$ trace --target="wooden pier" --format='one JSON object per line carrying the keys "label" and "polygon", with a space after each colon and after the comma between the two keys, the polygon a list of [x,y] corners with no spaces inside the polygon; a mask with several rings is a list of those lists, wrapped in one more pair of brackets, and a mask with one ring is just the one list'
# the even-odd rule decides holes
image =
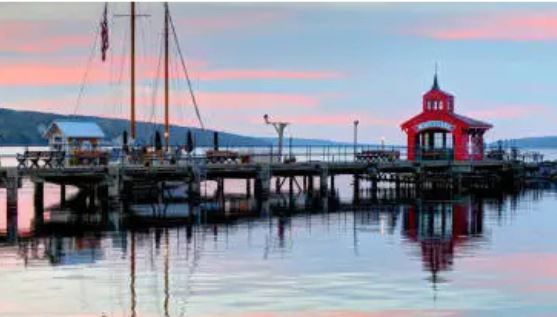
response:
{"label": "wooden pier", "polygon": [[17,191],[25,178],[35,184],[37,205],[42,201],[43,183],[53,183],[62,187],[61,201],[65,200],[65,186],[69,185],[88,190],[94,194],[106,196],[110,199],[121,199],[127,193],[132,192],[141,184],[149,184],[156,187],[166,183],[183,183],[187,188],[188,197],[192,199],[199,198],[201,183],[205,181],[216,181],[221,188],[224,179],[246,179],[246,194],[251,195],[252,187],[255,198],[265,200],[271,193],[272,183],[274,179],[274,189],[279,192],[285,189],[291,192],[312,192],[317,189],[322,195],[335,190],[335,177],[342,175],[352,175],[355,197],[366,182],[371,189],[378,187],[380,183],[387,183],[396,188],[433,189],[437,188],[458,191],[470,188],[496,188],[512,185],[536,174],[542,164],[513,161],[486,160],[480,161],[417,161],[396,160],[388,162],[373,162],[351,161],[330,162],[320,161],[281,163],[215,163],[194,161],[177,164],[162,164],[158,166],[148,166],[125,164],[102,166],[77,166],[54,168],[50,167],[33,169],[10,167],[0,168],[0,185],[7,189],[7,203],[10,210],[17,206]]}

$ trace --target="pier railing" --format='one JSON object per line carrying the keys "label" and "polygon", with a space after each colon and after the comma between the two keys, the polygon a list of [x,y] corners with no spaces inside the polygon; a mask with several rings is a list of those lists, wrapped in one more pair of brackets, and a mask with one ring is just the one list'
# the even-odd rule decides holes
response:
{"label": "pier railing", "polygon": [[[186,162],[239,164],[244,163],[269,163],[320,162],[390,161],[407,159],[406,147],[393,145],[346,145],[296,145],[283,147],[281,154],[277,145],[262,146],[257,145],[221,146],[217,151],[211,146],[199,146],[189,153],[185,151],[183,147],[173,146],[167,152],[156,151],[151,147],[137,148],[131,149],[126,153],[119,147],[99,147],[95,152],[104,154],[96,156],[73,151],[67,152],[52,151],[45,147],[15,148],[0,155],[0,163],[4,166],[17,166],[25,169],[115,164],[138,164],[145,165],[168,164],[177,164]],[[535,162],[541,162],[544,158],[543,154],[533,151],[521,150],[517,148],[501,149],[486,149],[485,159],[492,160]],[[423,160],[428,158],[420,155],[416,160]]]}

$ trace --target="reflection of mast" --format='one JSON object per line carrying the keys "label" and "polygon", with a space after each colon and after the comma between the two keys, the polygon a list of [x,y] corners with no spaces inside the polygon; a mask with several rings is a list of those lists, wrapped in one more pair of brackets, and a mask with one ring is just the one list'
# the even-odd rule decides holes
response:
{"label": "reflection of mast", "polygon": [[132,230],[131,233],[131,239],[130,262],[130,287],[131,301],[130,316],[132,317],[136,317],[136,303],[135,280],[135,263],[136,259],[135,254],[135,234]]}
{"label": "reflection of mast", "polygon": [[164,235],[165,235],[164,261],[164,297],[165,295],[164,302],[164,307],[165,317],[169,317],[169,236],[168,229],[165,229]]}

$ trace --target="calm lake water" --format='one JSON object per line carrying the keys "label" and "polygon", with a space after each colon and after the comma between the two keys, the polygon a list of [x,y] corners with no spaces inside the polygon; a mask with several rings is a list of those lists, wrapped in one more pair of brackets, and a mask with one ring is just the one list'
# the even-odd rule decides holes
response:
{"label": "calm lake water", "polygon": [[[417,198],[407,195],[397,198],[387,189],[375,199],[365,199],[357,206],[352,204],[350,178],[337,180],[339,198],[330,200],[326,209],[322,201],[296,196],[291,200],[288,196],[274,197],[265,211],[255,208],[256,202],[241,197],[245,184],[228,182],[225,188],[235,193],[222,202],[207,202],[196,208],[180,203],[134,206],[135,210],[151,215],[166,209],[168,215],[176,217],[194,209],[201,213],[193,225],[177,224],[165,228],[152,218],[132,221],[115,207],[106,212],[59,206],[59,187],[45,186],[45,213],[43,225],[34,218],[33,187],[26,183],[20,192],[18,222],[7,221],[5,191],[0,191],[0,231],[3,237],[0,243],[0,316],[146,316],[221,316],[240,317],[311,316],[326,317],[431,316],[557,316],[557,187],[551,185],[509,193],[462,194],[450,197],[438,194]],[[210,219],[213,214],[220,214],[220,221],[213,223]],[[75,189],[69,189],[68,196],[80,197]]]}

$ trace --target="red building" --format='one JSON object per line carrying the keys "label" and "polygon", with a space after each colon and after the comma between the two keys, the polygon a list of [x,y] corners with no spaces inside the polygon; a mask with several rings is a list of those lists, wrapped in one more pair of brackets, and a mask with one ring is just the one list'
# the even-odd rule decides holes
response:
{"label": "red building", "polygon": [[441,159],[468,160],[483,160],[484,147],[483,134],[493,126],[484,122],[456,114],[454,110],[454,96],[440,89],[438,84],[437,75],[435,75],[432,89],[423,95],[423,109],[421,113],[408,120],[401,125],[402,130],[407,134],[407,144],[408,160]]}

